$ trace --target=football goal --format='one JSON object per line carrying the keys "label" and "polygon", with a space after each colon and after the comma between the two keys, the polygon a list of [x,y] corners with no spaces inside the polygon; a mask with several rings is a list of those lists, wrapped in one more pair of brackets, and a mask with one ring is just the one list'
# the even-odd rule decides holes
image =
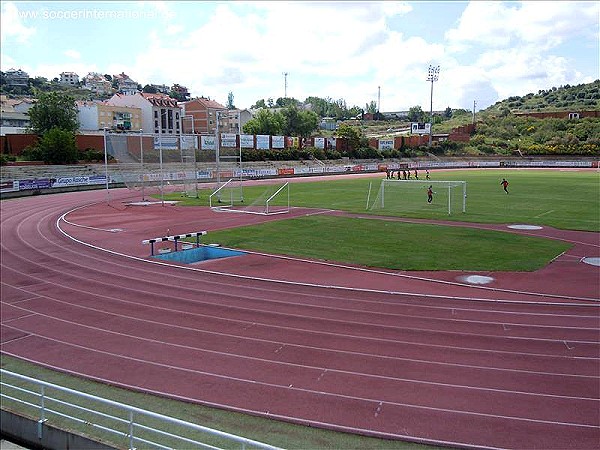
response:
{"label": "football goal", "polygon": [[[367,210],[376,211],[386,211],[393,214],[412,213],[422,212],[423,210],[446,211],[449,216],[458,212],[466,213],[467,183],[462,181],[403,180],[382,179],[377,194],[373,197],[370,185],[368,195]],[[432,193],[432,201],[428,203],[428,190],[431,185]]]}
{"label": "football goal", "polygon": [[212,210],[253,214],[268,215],[288,213],[290,209],[290,199],[289,182],[282,185],[266,185],[264,190],[255,198],[246,198],[245,200],[241,194],[242,190],[242,181],[235,179],[230,179],[209,196],[209,205]]}

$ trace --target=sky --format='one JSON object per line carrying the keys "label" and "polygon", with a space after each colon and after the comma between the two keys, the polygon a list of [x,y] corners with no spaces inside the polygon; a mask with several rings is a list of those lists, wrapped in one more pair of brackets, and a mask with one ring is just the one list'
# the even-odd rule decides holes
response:
{"label": "sky", "polygon": [[[480,110],[511,96],[521,96],[558,86],[589,83],[599,78],[600,1],[535,1],[513,2],[489,1],[262,1],[150,1],[58,2],[1,0],[0,70],[23,69],[32,77],[56,78],[62,71],[75,72],[81,77],[92,71],[111,75],[124,72],[140,84],[186,85],[193,97],[205,96],[225,105],[231,91],[237,108],[249,108],[258,100],[288,96],[303,101],[310,96],[345,100],[348,107],[364,107],[372,101],[378,102],[380,111],[404,111],[418,105],[425,111],[440,111],[447,107]],[[428,67],[440,67],[437,81],[428,81]]]}

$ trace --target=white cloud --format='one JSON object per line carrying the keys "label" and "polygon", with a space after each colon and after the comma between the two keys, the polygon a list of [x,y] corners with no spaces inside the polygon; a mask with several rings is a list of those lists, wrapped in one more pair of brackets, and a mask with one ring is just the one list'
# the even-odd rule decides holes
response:
{"label": "white cloud", "polygon": [[7,39],[14,38],[17,42],[22,44],[27,42],[36,32],[35,28],[26,26],[22,23],[21,16],[33,13],[33,11],[20,11],[14,3],[10,2],[3,2],[2,5],[0,19],[0,35],[3,42]]}
{"label": "white cloud", "polygon": [[80,59],[81,57],[80,51],[79,53],[78,51],[71,49],[64,51],[64,55],[70,58],[75,59]]}

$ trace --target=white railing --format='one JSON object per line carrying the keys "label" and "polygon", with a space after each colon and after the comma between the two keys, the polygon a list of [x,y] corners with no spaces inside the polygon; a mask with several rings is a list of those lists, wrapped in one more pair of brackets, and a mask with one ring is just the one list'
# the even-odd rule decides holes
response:
{"label": "white railing", "polygon": [[68,429],[85,428],[87,436],[93,439],[93,430],[114,437],[120,448],[126,446],[130,449],[141,448],[158,448],[162,449],[183,448],[202,448],[217,449],[237,444],[242,449],[259,449],[278,450],[278,448],[267,444],[206,427],[71,389],[12,372],[0,368],[2,390],[0,394],[3,405],[10,403],[19,404],[30,411],[37,411],[38,423],[38,439],[42,439],[45,424],[61,420],[69,424]]}

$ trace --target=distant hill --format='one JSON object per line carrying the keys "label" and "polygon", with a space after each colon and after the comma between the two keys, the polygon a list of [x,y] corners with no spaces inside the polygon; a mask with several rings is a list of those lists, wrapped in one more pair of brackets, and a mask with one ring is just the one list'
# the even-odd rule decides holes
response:
{"label": "distant hill", "polygon": [[482,111],[495,113],[508,110],[513,113],[518,112],[544,111],[585,110],[593,110],[600,109],[600,79],[590,83],[573,86],[567,85],[544,90],[540,90],[536,93],[530,93],[524,96],[513,96],[499,102]]}

